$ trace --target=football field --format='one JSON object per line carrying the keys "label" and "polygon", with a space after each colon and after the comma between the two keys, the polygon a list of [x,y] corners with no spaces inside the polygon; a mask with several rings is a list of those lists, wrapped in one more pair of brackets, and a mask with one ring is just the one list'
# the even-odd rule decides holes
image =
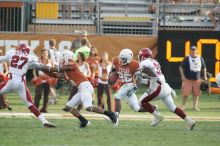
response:
{"label": "football field", "polygon": [[[4,110],[0,110],[0,146],[142,146],[202,146],[218,146],[220,143],[219,134],[220,136],[220,104],[219,95],[208,96],[205,92],[201,97],[200,102],[200,107],[201,111],[197,112],[192,109],[192,99],[189,98],[186,111],[188,115],[197,121],[197,125],[193,131],[189,131],[185,130],[185,123],[175,115],[169,112],[159,100],[153,103],[159,105],[159,109],[165,118],[163,122],[159,125],[155,127],[151,127],[150,124],[152,117],[149,113],[135,113],[123,102],[119,126],[115,128],[112,124],[105,120],[102,115],[99,115],[83,111],[82,113],[91,121],[91,125],[89,127],[82,129],[79,128],[79,123],[78,119],[74,118],[68,113],[64,112],[60,109],[64,107],[67,96],[66,93],[61,96],[56,105],[49,105],[48,114],[44,114],[49,120],[57,125],[57,128],[52,129],[44,128],[38,120],[33,117],[20,100],[16,94],[10,94],[7,96],[13,108],[13,111]],[[178,105],[180,105],[181,97],[177,97],[174,102]],[[142,90],[140,90],[137,96],[141,95]]]}

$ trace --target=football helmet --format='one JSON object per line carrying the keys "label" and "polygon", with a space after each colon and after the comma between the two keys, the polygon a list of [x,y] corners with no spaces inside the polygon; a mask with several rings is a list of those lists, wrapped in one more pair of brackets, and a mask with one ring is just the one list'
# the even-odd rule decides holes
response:
{"label": "football helmet", "polygon": [[142,48],[139,52],[138,57],[139,61],[142,61],[148,58],[152,58],[152,51],[148,48]]}
{"label": "football helmet", "polygon": [[220,86],[220,74],[219,72],[216,76],[216,82],[219,88]]}
{"label": "football helmet", "polygon": [[73,52],[69,50],[64,50],[64,52],[62,53],[62,57],[61,60],[63,64],[64,62],[67,63],[69,59],[73,59]]}
{"label": "football helmet", "polygon": [[17,46],[17,51],[18,51],[29,54],[30,52],[30,48],[27,44],[21,43],[23,44],[19,44],[18,48]]}
{"label": "football helmet", "polygon": [[129,49],[126,48],[122,50],[121,51],[119,55],[119,58],[123,66],[124,65],[129,64],[132,60],[133,56],[133,52]]}

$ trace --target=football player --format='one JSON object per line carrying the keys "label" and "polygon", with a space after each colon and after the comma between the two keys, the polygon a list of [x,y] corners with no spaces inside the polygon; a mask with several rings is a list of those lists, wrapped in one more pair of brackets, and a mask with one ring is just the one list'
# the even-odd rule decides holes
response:
{"label": "football player", "polygon": [[[137,90],[138,89],[134,81],[134,78],[133,78],[136,72],[139,67],[139,62],[135,60],[133,60],[133,52],[129,49],[126,48],[126,49],[121,50],[119,56],[113,58],[112,64],[113,64],[111,72],[116,72],[118,77],[118,78],[122,84],[122,85],[119,89],[114,96],[115,96],[115,109],[116,115],[120,116],[119,115],[121,108],[121,99],[124,99],[133,110],[137,112],[144,112],[142,108],[141,108],[139,104],[135,93]],[[113,73],[109,73],[112,74],[114,74]]]}
{"label": "football player", "polygon": [[57,126],[47,121],[45,118],[33,104],[31,95],[30,94],[29,90],[26,85],[25,76],[28,70],[29,65],[30,65],[35,62],[37,62],[37,59],[33,56],[29,55],[30,49],[29,45],[24,44],[20,44],[17,49],[16,51],[11,51],[4,56],[0,56],[0,62],[4,61],[8,61],[9,63],[9,80],[5,81],[0,84],[0,95],[3,95],[12,92],[17,92],[18,94],[22,100],[33,114],[42,122],[45,127],[55,127]]}
{"label": "football player", "polygon": [[42,65],[38,68],[43,71],[49,75],[55,77],[63,77],[67,80],[74,82],[78,89],[78,92],[74,95],[72,99],[66,103],[66,109],[67,109],[71,112],[73,116],[77,117],[80,121],[80,128],[87,127],[85,126],[90,125],[90,121],[89,121],[82,116],[76,106],[83,103],[83,107],[88,111],[106,115],[113,124],[117,124],[117,116],[112,112],[106,111],[103,109],[92,105],[92,96],[94,91],[93,87],[85,75],[80,71],[79,67],[76,62],[72,59],[72,55],[67,54],[63,54],[63,65],[58,67],[51,67]]}
{"label": "football player", "polygon": [[195,125],[195,121],[190,118],[185,114],[183,110],[177,107],[176,106],[171,95],[171,90],[170,86],[166,83],[165,78],[161,71],[160,66],[160,65],[157,61],[152,58],[152,53],[150,49],[148,48],[144,48],[139,51],[138,59],[139,57],[140,66],[139,64],[140,74],[136,75],[136,79],[139,84],[149,84],[149,87],[144,94],[140,97],[139,102],[142,107],[152,114],[155,118],[151,124],[151,126],[155,126],[159,124],[163,119],[164,117],[158,112],[157,107],[153,106],[150,102],[154,100],[162,100],[162,101],[166,106],[169,110],[177,115],[185,121],[187,125],[187,130],[192,130]]}

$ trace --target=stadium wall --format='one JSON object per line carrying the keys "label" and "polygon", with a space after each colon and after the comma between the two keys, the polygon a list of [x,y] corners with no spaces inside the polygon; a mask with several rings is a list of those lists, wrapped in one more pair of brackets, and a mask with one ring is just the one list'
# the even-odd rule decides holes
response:
{"label": "stadium wall", "polygon": [[[91,44],[97,48],[100,54],[101,53],[106,50],[109,54],[110,59],[111,58],[119,54],[120,50],[124,48],[128,48],[132,49],[134,53],[134,57],[137,58],[137,55],[140,48],[142,48],[146,47],[151,48],[155,56],[157,53],[157,36],[133,36],[113,35],[89,35],[88,38]],[[48,48],[49,45],[48,40],[50,39],[54,39],[58,42],[56,47],[62,52],[65,47],[70,48],[71,44],[72,41],[80,37],[79,35],[59,35],[53,34],[55,35],[47,34],[27,34],[1,33],[0,36],[0,49],[2,49],[4,53],[10,50],[15,48],[18,44],[22,42],[27,43],[30,45],[31,49],[31,54],[39,56],[40,52],[40,50],[44,48]]]}

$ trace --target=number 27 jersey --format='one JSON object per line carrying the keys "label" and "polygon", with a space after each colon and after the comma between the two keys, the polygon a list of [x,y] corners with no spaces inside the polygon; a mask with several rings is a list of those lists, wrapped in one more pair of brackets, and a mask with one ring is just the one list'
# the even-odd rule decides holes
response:
{"label": "number 27 jersey", "polygon": [[9,73],[14,74],[12,75],[22,76],[27,73],[29,64],[34,63],[32,62],[37,62],[37,58],[31,55],[27,54],[17,51],[10,51],[10,52],[5,55],[7,56],[0,56],[0,61],[8,61],[9,65]]}

